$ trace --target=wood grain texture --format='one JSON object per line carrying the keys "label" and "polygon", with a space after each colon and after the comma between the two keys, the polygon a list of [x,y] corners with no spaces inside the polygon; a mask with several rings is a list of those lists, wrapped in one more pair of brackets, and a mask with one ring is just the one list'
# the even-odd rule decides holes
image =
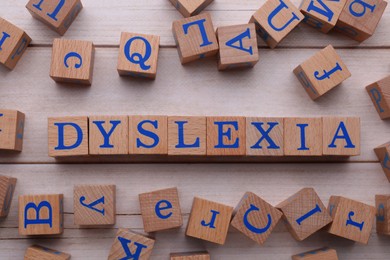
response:
{"label": "wood grain texture", "polygon": [[23,148],[24,131],[25,119],[25,114],[19,111],[14,110],[10,110],[0,109],[0,150],[7,150],[21,152]]}
{"label": "wood grain texture", "polygon": [[29,247],[26,251],[24,258],[24,260],[69,260],[71,257],[68,253],[59,252],[55,250],[39,246],[34,245],[34,246]]}
{"label": "wood grain texture", "polygon": [[385,119],[390,118],[390,76],[388,76],[378,81],[373,83],[366,87],[366,89],[379,115],[382,120]]}
{"label": "wood grain texture", "polygon": [[213,0],[169,0],[172,4],[184,17],[188,17],[199,14],[202,10],[208,6]]}
{"label": "wood grain texture", "polygon": [[390,142],[388,142],[375,148],[374,151],[382,167],[383,171],[385,175],[389,181],[390,183]]}
{"label": "wood grain texture", "polygon": [[11,204],[17,181],[17,179],[15,178],[10,177],[6,176],[0,176],[0,218],[3,218],[8,216],[9,211],[11,207]]}
{"label": "wood grain texture", "polygon": [[389,235],[390,235],[390,195],[376,195],[375,197],[376,213],[376,230],[378,234]]}
{"label": "wood grain texture", "polygon": [[210,255],[207,253],[209,252],[191,252],[187,253],[171,253],[170,256],[170,260],[210,260]]}
{"label": "wood grain texture", "polygon": [[306,252],[305,252],[292,256],[292,260],[339,260],[336,250],[328,248],[322,248],[320,249],[313,250]]}

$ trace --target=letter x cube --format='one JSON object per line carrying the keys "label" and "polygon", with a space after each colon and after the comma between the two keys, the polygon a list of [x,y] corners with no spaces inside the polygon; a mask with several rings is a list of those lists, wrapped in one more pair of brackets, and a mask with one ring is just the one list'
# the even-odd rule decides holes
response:
{"label": "letter x cube", "polygon": [[382,79],[366,87],[366,89],[379,115],[382,120],[390,118],[390,76],[387,77]]}

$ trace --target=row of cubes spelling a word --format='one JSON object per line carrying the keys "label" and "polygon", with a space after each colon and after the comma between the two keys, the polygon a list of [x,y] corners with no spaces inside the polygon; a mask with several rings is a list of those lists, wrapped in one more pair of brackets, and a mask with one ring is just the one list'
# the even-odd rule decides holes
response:
{"label": "row of cubes spelling a word", "polygon": [[55,157],[68,156],[133,154],[219,156],[321,156],[325,155],[342,156],[352,156],[360,154],[360,117],[288,118],[240,117],[162,116],[144,116],[100,116],[54,117],[48,119],[48,134],[49,156]]}

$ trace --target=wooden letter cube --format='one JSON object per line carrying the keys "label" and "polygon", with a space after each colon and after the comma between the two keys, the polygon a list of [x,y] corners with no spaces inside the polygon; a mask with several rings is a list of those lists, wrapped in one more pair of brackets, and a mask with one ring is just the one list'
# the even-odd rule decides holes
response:
{"label": "wooden letter cube", "polygon": [[220,48],[219,51],[219,59],[218,66],[219,70],[223,70],[227,69],[243,67],[252,67],[258,62],[259,58],[257,42],[257,37],[254,23],[249,24],[219,27],[216,32]]}
{"label": "wooden letter cube", "polygon": [[370,85],[366,87],[366,89],[379,115],[382,120],[390,118],[390,76],[387,77]]}
{"label": "wooden letter cube", "polygon": [[390,142],[388,142],[374,149],[374,151],[380,162],[383,170],[389,182],[390,182]]}
{"label": "wooden letter cube", "polygon": [[171,229],[181,227],[183,223],[180,206],[178,192],[177,188],[169,188],[171,189],[160,190],[148,193],[139,194],[139,198],[141,211],[144,227],[145,232],[153,232]]}
{"label": "wooden letter cube", "polygon": [[323,248],[315,250],[314,250],[307,252],[302,253],[292,256],[292,260],[338,260],[338,258],[336,250],[328,248]]}
{"label": "wooden letter cube", "polygon": [[332,217],[333,221],[329,228],[328,232],[332,234],[364,244],[368,243],[373,225],[376,211],[375,207],[356,201],[339,196],[331,196],[329,203],[328,210]]}
{"label": "wooden letter cube", "polygon": [[348,69],[334,49],[330,44],[324,49],[320,51],[294,69],[294,73],[312,100],[315,100],[340,84],[351,76],[351,74]]}
{"label": "wooden letter cube", "polygon": [[209,56],[213,56],[217,54],[219,48],[211,17],[209,13],[205,13],[200,15],[199,15],[188,18],[183,19],[173,22],[172,29],[174,38],[176,42],[179,55],[182,64],[183,64]]}
{"label": "wooden letter cube", "polygon": [[66,253],[60,252],[56,250],[51,249],[35,245],[34,246],[30,246],[26,251],[25,253],[24,260],[69,260],[71,257],[71,255]]}
{"label": "wooden letter cube", "polygon": [[210,256],[208,252],[189,252],[187,253],[171,253],[170,256],[170,260],[210,260]]}
{"label": "wooden letter cube", "polygon": [[202,10],[208,6],[213,0],[170,0],[170,1],[175,7],[184,17],[188,17],[199,14]]}
{"label": "wooden letter cube", "polygon": [[322,142],[323,136],[322,132],[323,132],[322,118],[284,118],[284,149],[285,155],[292,156],[321,156],[323,151]]}
{"label": "wooden letter cube", "polygon": [[33,17],[39,20],[45,24],[50,28],[59,34],[64,35],[83,7],[80,0],[31,0],[27,3],[26,7]]}
{"label": "wooden letter cube", "polygon": [[335,28],[336,30],[353,39],[359,42],[362,42],[367,39],[373,35],[382,16],[387,6],[387,2],[383,0],[347,0],[347,1],[340,15]]}
{"label": "wooden letter cube", "polygon": [[323,155],[346,156],[354,156],[360,154],[360,117],[323,117]]}
{"label": "wooden letter cube", "polygon": [[305,239],[327,225],[332,222],[332,219],[316,192],[311,188],[304,188],[276,206],[278,208],[284,213],[283,218],[287,221],[287,226],[293,237],[299,241],[301,241]]}
{"label": "wooden letter cube", "polygon": [[0,17],[0,63],[9,69],[13,69],[27,48],[31,41],[31,38],[21,29],[12,24],[6,20]]}
{"label": "wooden letter cube", "polygon": [[222,245],[224,244],[227,236],[230,221],[232,216],[233,208],[225,205],[195,197],[193,203],[187,227],[186,234],[188,236],[197,238]]}
{"label": "wooden letter cube", "polygon": [[0,218],[8,217],[7,216],[8,214],[10,209],[13,196],[17,180],[18,179],[10,177],[4,176],[0,176]]}
{"label": "wooden letter cube", "polygon": [[55,81],[60,82],[87,85],[92,85],[92,83],[94,56],[94,46],[92,42],[87,41],[73,40],[55,39],[53,43],[50,77]]}
{"label": "wooden letter cube", "polygon": [[116,203],[116,185],[78,185],[74,187],[74,222],[76,225],[85,226],[108,225],[115,225]]}
{"label": "wooden letter cube", "polygon": [[15,110],[6,110],[0,109],[0,150],[5,150],[22,151],[23,147],[23,140],[25,120],[25,114]]}
{"label": "wooden letter cube", "polygon": [[377,209],[376,218],[376,227],[377,233],[386,235],[390,235],[390,195],[377,195],[375,196],[376,204],[376,211]]}
{"label": "wooden letter cube", "polygon": [[82,116],[78,117],[66,117],[48,118],[48,136],[49,156],[53,157],[68,156],[79,156],[88,155],[88,117]]}
{"label": "wooden letter cube", "polygon": [[154,246],[155,240],[135,233],[128,229],[119,229],[117,233],[113,244],[109,253],[108,260],[131,259],[148,260],[152,252]]}
{"label": "wooden letter cube", "polygon": [[119,75],[124,76],[144,77],[154,79],[156,78],[157,71],[160,37],[153,35],[148,35],[122,32],[121,36],[117,68]]}
{"label": "wooden letter cube", "polygon": [[304,19],[304,15],[288,0],[267,0],[264,4],[259,10],[254,13],[250,20],[250,23],[255,23],[258,36],[264,40],[269,47],[274,48]]}
{"label": "wooden letter cube", "polygon": [[19,196],[19,235],[50,235],[61,234],[63,231],[63,194],[54,194],[52,195],[31,195]]}
{"label": "wooden letter cube", "polygon": [[234,216],[231,222],[232,226],[251,239],[261,245],[266,241],[270,234],[281,218],[283,214],[277,209],[253,193],[247,191],[244,196],[238,205],[235,209],[233,214]]}
{"label": "wooden letter cube", "polygon": [[89,119],[89,154],[94,155],[119,155],[128,154],[129,150],[128,139],[129,133],[129,129],[128,116],[90,116]]}

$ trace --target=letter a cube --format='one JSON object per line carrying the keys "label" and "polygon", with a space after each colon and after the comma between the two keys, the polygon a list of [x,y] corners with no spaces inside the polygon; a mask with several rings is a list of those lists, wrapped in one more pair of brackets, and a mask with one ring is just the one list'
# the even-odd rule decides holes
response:
{"label": "letter a cube", "polygon": [[225,242],[231,218],[233,212],[233,208],[225,205],[195,197],[193,203],[186,231],[187,236],[193,237],[218,244],[223,245]]}
{"label": "letter a cube", "polygon": [[381,164],[383,170],[389,182],[390,182],[390,142],[388,142],[374,149],[374,151]]}
{"label": "letter a cube", "polygon": [[175,7],[184,17],[188,17],[199,14],[202,10],[208,6],[213,0],[170,0],[170,1]]}
{"label": "letter a cube", "polygon": [[190,252],[186,253],[171,253],[170,256],[170,260],[209,260],[211,259],[209,253],[207,252]]}
{"label": "letter a cube", "polygon": [[283,218],[286,220],[287,226],[290,232],[296,240],[301,241],[305,239],[327,225],[332,222],[332,219],[316,192],[311,188],[304,188],[276,206],[278,208],[284,213]]}
{"label": "letter a cube", "polygon": [[22,151],[23,147],[23,139],[25,119],[25,115],[19,111],[13,110],[6,110],[0,109],[0,150]]}
{"label": "letter a cube", "polygon": [[318,249],[302,253],[295,255],[292,256],[292,260],[338,260],[338,258],[336,250],[328,248],[320,248],[322,249]]}
{"label": "letter a cube", "polygon": [[34,245],[29,247],[26,251],[24,256],[24,260],[67,260],[71,259],[71,255],[66,253],[60,252],[59,251],[40,246]]}
{"label": "letter a cube", "polygon": [[6,176],[0,176],[0,218],[2,218],[7,217],[10,210],[12,200],[14,192],[16,185],[17,179],[15,178],[10,177]]}
{"label": "letter a cube", "polygon": [[63,231],[63,194],[52,194],[50,195],[29,195],[19,196],[19,235],[50,235],[61,234]]}
{"label": "letter a cube", "polygon": [[260,245],[262,245],[270,235],[275,227],[278,223],[282,216],[282,212],[275,208],[259,197],[253,193],[247,191],[234,211],[234,216],[231,222],[231,225],[245,235]]}
{"label": "letter a cube", "polygon": [[329,201],[328,210],[332,217],[333,221],[329,228],[328,232],[334,235],[358,242],[363,244],[367,244],[370,237],[375,217],[375,213],[376,211],[375,207],[356,201],[346,198],[339,196],[331,196]]}
{"label": "letter a cube", "polygon": [[108,225],[115,225],[116,203],[116,185],[78,185],[74,187],[74,222],[76,225],[85,226]]}
{"label": "letter a cube", "polygon": [[315,100],[340,84],[351,76],[351,74],[344,63],[331,45],[330,45],[317,53],[294,69],[294,73],[312,100]]}
{"label": "letter a cube", "polygon": [[152,252],[154,246],[155,240],[135,233],[128,229],[119,229],[117,233],[113,244],[109,253],[108,260],[131,259],[148,260]]}
{"label": "letter a cube", "polygon": [[376,217],[376,229],[378,234],[389,235],[390,235],[390,195],[377,195],[375,196],[376,206],[376,212],[377,210]]}
{"label": "letter a cube", "polygon": [[31,38],[21,29],[4,19],[0,17],[0,63],[9,69],[14,69],[17,63],[27,48],[31,41]]}
{"label": "letter a cube", "polygon": [[26,7],[33,17],[39,20],[45,24],[50,28],[59,34],[64,35],[83,7],[80,0],[31,0],[27,3]]}
{"label": "letter a cube", "polygon": [[382,120],[390,118],[390,76],[387,77],[370,85],[366,87],[366,89],[379,115]]}

